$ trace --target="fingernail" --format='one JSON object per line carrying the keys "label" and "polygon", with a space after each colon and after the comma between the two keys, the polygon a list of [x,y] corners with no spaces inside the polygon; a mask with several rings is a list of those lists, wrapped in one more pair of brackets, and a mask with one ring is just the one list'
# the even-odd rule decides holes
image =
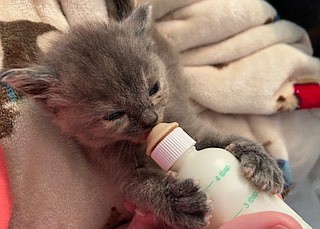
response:
{"label": "fingernail", "polygon": [[139,209],[135,209],[136,214],[140,216],[146,216],[146,214],[143,210]]}
{"label": "fingernail", "polygon": [[272,229],[287,229],[289,228],[283,225],[276,225],[271,228]]}

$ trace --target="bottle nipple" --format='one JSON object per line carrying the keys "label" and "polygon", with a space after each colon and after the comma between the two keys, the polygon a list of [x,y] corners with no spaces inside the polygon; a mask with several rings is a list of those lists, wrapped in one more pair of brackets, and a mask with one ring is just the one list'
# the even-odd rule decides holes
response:
{"label": "bottle nipple", "polygon": [[151,154],[155,147],[170,133],[176,128],[180,126],[179,125],[177,122],[172,122],[174,123],[160,123],[158,124],[152,129],[147,138],[147,147],[146,152],[148,156],[151,156]]}

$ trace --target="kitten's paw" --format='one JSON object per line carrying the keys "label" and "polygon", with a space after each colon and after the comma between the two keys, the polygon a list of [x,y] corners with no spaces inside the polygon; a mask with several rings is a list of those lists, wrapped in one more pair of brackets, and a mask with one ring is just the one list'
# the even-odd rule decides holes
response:
{"label": "kitten's paw", "polygon": [[165,203],[160,213],[161,216],[167,224],[175,228],[195,229],[204,227],[208,225],[211,214],[211,200],[208,200],[206,193],[200,190],[199,182],[195,181],[192,179],[180,180],[170,174],[166,177],[165,184]]}
{"label": "kitten's paw", "polygon": [[275,159],[270,156],[261,146],[251,141],[244,139],[233,142],[225,148],[235,155],[240,161],[243,174],[260,189],[264,191],[269,192],[273,194],[282,192],[285,183],[282,171],[278,166]]}

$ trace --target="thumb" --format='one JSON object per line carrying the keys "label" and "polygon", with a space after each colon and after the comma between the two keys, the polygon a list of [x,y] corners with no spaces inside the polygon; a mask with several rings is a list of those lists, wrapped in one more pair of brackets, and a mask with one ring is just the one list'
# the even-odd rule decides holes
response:
{"label": "thumb", "polygon": [[132,220],[127,229],[153,229],[154,227],[154,221],[153,214],[151,213],[146,213],[142,212],[137,209],[134,211],[136,212]]}

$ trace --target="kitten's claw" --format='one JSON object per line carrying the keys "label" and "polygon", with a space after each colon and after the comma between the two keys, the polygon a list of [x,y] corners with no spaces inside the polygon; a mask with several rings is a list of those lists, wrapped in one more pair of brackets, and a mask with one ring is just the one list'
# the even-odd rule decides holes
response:
{"label": "kitten's claw", "polygon": [[211,208],[211,200],[208,199],[206,193],[200,190],[199,183],[194,181],[193,179],[180,180],[168,175],[166,182],[166,192],[164,193],[166,197],[166,206],[163,206],[162,211],[160,214],[166,223],[175,228],[179,228],[192,229],[201,228],[207,226],[209,223]]}
{"label": "kitten's claw", "polygon": [[177,178],[178,174],[177,176],[177,172],[170,170],[166,173],[168,175],[166,176],[170,176],[176,178]]}
{"label": "kitten's claw", "polygon": [[259,145],[255,143],[248,140],[243,139],[233,142],[225,148],[232,153],[240,160],[242,172],[245,177],[246,177],[252,182],[260,189],[264,191],[269,192],[273,194],[282,192],[285,181],[281,170],[278,166],[275,160]]}

